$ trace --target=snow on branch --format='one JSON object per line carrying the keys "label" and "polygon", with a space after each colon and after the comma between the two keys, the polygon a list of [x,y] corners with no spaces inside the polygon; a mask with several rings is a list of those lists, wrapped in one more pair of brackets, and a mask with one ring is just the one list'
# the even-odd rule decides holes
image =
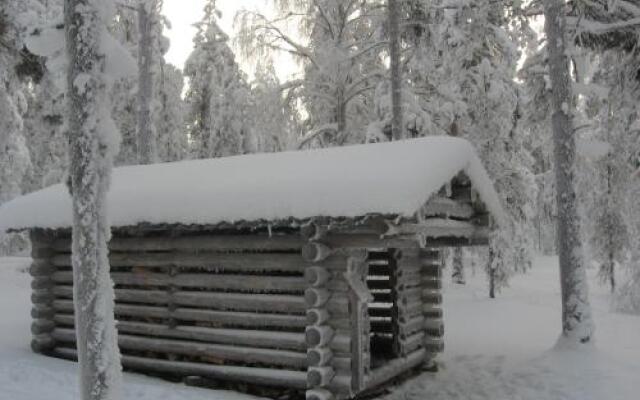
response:
{"label": "snow on branch", "polygon": [[633,28],[640,26],[640,17],[630,19],[621,21],[609,22],[605,23],[593,20],[575,17],[567,17],[567,23],[575,26],[578,31],[594,34],[603,34],[616,31]]}

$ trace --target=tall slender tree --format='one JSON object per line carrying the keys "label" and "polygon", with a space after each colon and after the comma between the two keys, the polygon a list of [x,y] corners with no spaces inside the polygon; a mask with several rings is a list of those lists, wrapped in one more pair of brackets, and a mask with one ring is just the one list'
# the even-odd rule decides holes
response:
{"label": "tall slender tree", "polygon": [[137,10],[138,16],[138,29],[140,36],[138,43],[138,70],[137,121],[138,161],[142,164],[148,164],[156,162],[158,157],[157,151],[156,134],[153,117],[154,85],[155,73],[153,65],[157,58],[155,54],[157,40],[154,40],[156,28],[159,23],[159,16],[161,4],[160,0],[140,0]]}
{"label": "tall slender tree", "polygon": [[108,243],[110,236],[106,207],[106,196],[109,185],[116,132],[110,113],[107,96],[108,90],[108,80],[106,76],[106,55],[103,46],[106,41],[107,30],[106,23],[112,18],[113,4],[110,0],[65,0],[64,18],[66,38],[66,51],[69,62],[67,80],[68,127],[71,159],[69,184],[72,197],[73,228],[72,233],[72,255],[76,337],[80,370],[80,399],[85,400],[115,400],[120,396],[121,368],[114,317],[114,296],[113,283],[109,274]]}
{"label": "tall slender tree", "polygon": [[403,133],[402,86],[402,74],[400,54],[399,21],[400,7],[397,0],[389,0],[387,5],[388,11],[389,40],[390,77],[391,85],[392,113],[392,136],[394,140],[402,139]]}
{"label": "tall slender tree", "polygon": [[554,143],[558,221],[558,243],[562,307],[562,336],[574,342],[585,343],[592,341],[593,326],[588,295],[588,287],[582,249],[577,199],[574,184],[576,144],[573,128],[572,115],[575,106],[571,93],[571,82],[568,56],[567,58],[566,18],[564,10],[564,1],[556,0],[544,0],[544,9],[549,71],[551,84],[552,117],[551,118]]}

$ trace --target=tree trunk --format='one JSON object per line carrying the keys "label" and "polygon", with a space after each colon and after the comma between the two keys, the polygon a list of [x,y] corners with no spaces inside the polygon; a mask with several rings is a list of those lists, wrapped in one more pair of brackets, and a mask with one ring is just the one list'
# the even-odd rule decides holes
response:
{"label": "tree trunk", "polygon": [[138,51],[138,94],[137,98],[138,106],[137,121],[138,141],[137,145],[138,149],[138,160],[140,164],[150,164],[157,161],[156,137],[153,124],[152,115],[153,79],[152,62],[153,64],[153,35],[152,31],[155,19],[153,14],[156,8],[155,4],[156,0],[140,0],[138,11],[138,21],[140,36]]}
{"label": "tree trunk", "polygon": [[389,43],[391,83],[392,117],[392,136],[393,140],[399,140],[403,138],[402,94],[402,76],[400,55],[399,42],[399,6],[397,0],[388,0]]}
{"label": "tree trunk", "polygon": [[453,254],[452,269],[452,279],[454,283],[459,284],[466,284],[463,257],[463,251],[461,247],[456,247]]}
{"label": "tree trunk", "polygon": [[112,163],[110,143],[114,141],[107,136],[115,134],[104,130],[108,126],[109,110],[104,72],[105,55],[101,51],[102,36],[106,34],[105,17],[100,11],[104,6],[96,0],[65,0],[65,13],[66,47],[69,64],[67,80],[68,124],[70,151],[70,188],[73,200],[72,261],[73,267],[75,319],[80,377],[80,399],[85,400],[117,399],[122,375],[114,319],[114,297],[113,284],[110,278],[107,245],[111,231],[106,218],[105,200]]}
{"label": "tree trunk", "polygon": [[489,296],[491,299],[495,299],[496,277],[496,270],[493,264],[495,254],[492,248],[490,246],[489,251],[488,263],[489,287]]}
{"label": "tree trunk", "polygon": [[564,2],[559,0],[544,0],[545,28],[547,39],[548,62],[552,89],[552,123],[557,189],[558,233],[558,245],[562,301],[562,328],[563,336],[577,342],[585,343],[591,340],[593,327],[589,302],[587,281],[580,238],[579,219],[574,180],[575,139],[570,115],[573,107],[570,91],[570,80],[569,65],[566,50]]}

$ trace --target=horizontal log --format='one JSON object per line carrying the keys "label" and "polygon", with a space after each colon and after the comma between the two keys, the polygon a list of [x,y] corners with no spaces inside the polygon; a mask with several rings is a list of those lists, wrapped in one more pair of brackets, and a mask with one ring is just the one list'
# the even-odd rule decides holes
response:
{"label": "horizontal log", "polygon": [[[189,306],[197,306],[209,309],[224,310],[278,312],[292,314],[303,314],[307,311],[303,296],[285,295],[231,293],[193,292],[182,291],[171,293],[166,291],[129,289],[115,289],[116,302],[156,304],[166,304],[170,302],[176,305]],[[72,298],[73,291],[71,286],[55,286],[52,290],[55,295],[62,298]],[[335,307],[342,308],[337,303]]]}
{"label": "horizontal log", "polygon": [[433,337],[440,337],[444,336],[444,321],[440,318],[424,318],[424,329],[427,334]]}
{"label": "horizontal log", "polygon": [[325,309],[314,308],[307,310],[307,316],[306,320],[308,325],[321,325],[327,323],[330,319],[330,313]]}
{"label": "horizontal log", "polygon": [[55,324],[53,320],[45,319],[36,319],[32,321],[31,330],[32,334],[37,335],[50,332],[54,330]]}
{"label": "horizontal log", "polygon": [[305,244],[302,248],[301,253],[304,260],[311,263],[318,263],[332,255],[334,252],[330,247],[322,243],[312,242]]}
{"label": "horizontal log", "polygon": [[421,273],[423,277],[427,277],[437,279],[441,279],[442,273],[442,267],[439,265],[424,265],[421,270]]}
{"label": "horizontal log", "polygon": [[[157,286],[172,286],[180,288],[202,288],[232,291],[288,292],[302,292],[307,285],[302,277],[251,275],[233,275],[200,273],[180,274],[173,276],[167,274],[157,273],[123,272],[112,272],[111,277],[116,285]],[[52,274],[52,280],[58,283],[69,284],[73,282],[72,271],[60,271]]]}
{"label": "horizontal log", "polygon": [[435,289],[424,289],[423,288],[421,297],[423,302],[423,303],[432,304],[442,304],[442,295],[439,290]]}
{"label": "horizontal log", "polygon": [[38,353],[44,353],[54,349],[56,344],[50,333],[45,333],[47,334],[42,334],[34,335],[31,341],[30,345],[33,352]]}
{"label": "horizontal log", "polygon": [[328,367],[309,367],[307,374],[307,387],[311,388],[322,387],[328,386],[335,375],[335,371],[332,367]]}
{"label": "horizontal log", "polygon": [[47,289],[51,288],[54,284],[54,281],[48,276],[39,276],[37,277],[33,277],[31,283],[31,288],[35,290],[43,289]]}
{"label": "horizontal log", "polygon": [[330,291],[326,289],[310,288],[305,290],[304,296],[306,304],[308,308],[316,308],[323,307],[328,301],[331,295]]}
{"label": "horizontal log", "polygon": [[317,266],[313,266],[305,269],[304,275],[306,283],[313,287],[320,287],[326,284],[331,278],[331,274],[326,268]]}
{"label": "horizontal log", "polygon": [[34,259],[31,264],[29,270],[30,275],[35,277],[38,276],[48,276],[52,274],[56,270],[54,266],[48,260]]}
{"label": "horizontal log", "polygon": [[442,289],[442,283],[441,279],[436,277],[428,276],[423,275],[419,280],[421,286],[426,289],[435,289],[439,290]]}
{"label": "horizontal log", "polygon": [[[218,311],[202,309],[184,308],[177,308],[170,310],[166,307],[162,307],[135,305],[116,303],[115,308],[115,314],[118,318],[122,316],[133,317],[162,318],[166,319],[171,318],[181,321],[210,322],[220,326],[232,326],[258,328],[263,327],[298,328],[303,328],[307,325],[306,318],[301,315],[224,311]],[[52,307],[59,312],[74,313],[72,300],[55,300]]]}
{"label": "horizontal log", "polygon": [[404,322],[399,322],[398,327],[399,333],[401,338],[405,338],[410,336],[415,333],[424,329],[424,323],[425,319],[421,314]]}
{"label": "horizontal log", "polygon": [[[55,288],[49,289],[43,289],[33,290],[31,294],[31,302],[34,304],[47,304],[53,301]],[[73,295],[73,291],[70,286],[71,290],[69,295],[70,299]]]}
{"label": "horizontal log", "polygon": [[[280,366],[296,369],[301,369],[307,367],[307,357],[305,353],[292,351],[243,346],[233,346],[221,344],[214,344],[182,340],[154,338],[123,334],[119,332],[118,337],[118,345],[123,350],[133,350],[184,355],[186,356],[212,358],[224,363],[229,362],[253,363]],[[54,340],[60,342],[75,343],[75,331],[70,329],[56,329],[51,334]]]}
{"label": "horizontal log", "polygon": [[335,330],[331,326],[327,325],[322,325],[318,326],[314,325],[312,326],[308,326],[305,331],[305,340],[309,348],[310,347],[323,346],[327,346],[331,342],[335,335]]}
{"label": "horizontal log", "polygon": [[33,260],[42,260],[44,261],[56,254],[56,250],[51,247],[44,247],[40,248],[32,248],[31,252],[31,256]]}
{"label": "horizontal log", "polygon": [[315,389],[307,390],[305,393],[305,400],[334,400],[334,396],[333,393],[326,389],[322,388],[317,388]]}
{"label": "horizontal log", "polygon": [[427,351],[431,353],[439,353],[444,351],[444,342],[441,337],[434,337],[427,335],[425,335],[424,340],[424,346]]}
{"label": "horizontal log", "polygon": [[55,309],[52,307],[48,305],[34,305],[31,310],[31,317],[34,319],[43,319],[52,320],[54,315],[55,315]]}
{"label": "horizontal log", "polygon": [[365,386],[367,389],[375,387],[419,365],[424,359],[426,352],[424,349],[419,349],[402,358],[397,358],[376,369],[372,370],[370,374],[365,377]]}
{"label": "horizontal log", "polygon": [[399,343],[399,347],[401,354],[409,354],[418,349],[423,345],[425,334],[424,332],[418,332],[404,339],[400,339],[398,343]]}
{"label": "horizontal log", "polygon": [[[219,272],[273,272],[296,273],[303,274],[305,262],[299,252],[291,253],[226,253],[204,252],[193,253],[187,252],[153,253],[130,252],[128,253],[111,253],[109,257],[111,267],[177,267],[181,270],[186,269],[195,269],[204,271]],[[71,266],[70,254],[58,254],[52,258],[51,263],[57,266]]]}
{"label": "horizontal log", "polygon": [[[305,389],[307,380],[307,371],[294,371],[269,368],[260,368],[233,366],[225,366],[177,361],[162,360],[126,355],[121,356],[123,366],[130,369],[148,372],[156,372],[167,373],[179,376],[200,376],[220,380],[246,382],[259,385]],[[77,359],[77,353],[75,349],[57,348],[53,350],[53,354],[65,359]]]}
{"label": "horizontal log", "polygon": [[326,347],[315,347],[307,350],[307,366],[326,366],[332,361],[333,357],[333,353],[330,348]]}
{"label": "horizontal log", "polygon": [[[148,252],[191,251],[218,251],[222,252],[233,251],[299,251],[306,242],[297,235],[272,235],[257,234],[255,235],[213,235],[191,236],[180,236],[174,237],[168,236],[132,237],[113,237],[109,243],[109,252],[129,252],[133,251]],[[62,238],[53,241],[53,248],[60,252],[70,252],[71,238]]]}
{"label": "horizontal log", "polygon": [[423,307],[423,316],[427,319],[435,319],[442,318],[443,314],[442,309],[435,305],[429,304],[425,304]]}
{"label": "horizontal log", "polygon": [[441,197],[435,197],[431,199],[422,207],[421,212],[425,217],[437,217],[463,219],[470,219],[475,214],[475,210],[469,204],[461,203],[449,198]]}

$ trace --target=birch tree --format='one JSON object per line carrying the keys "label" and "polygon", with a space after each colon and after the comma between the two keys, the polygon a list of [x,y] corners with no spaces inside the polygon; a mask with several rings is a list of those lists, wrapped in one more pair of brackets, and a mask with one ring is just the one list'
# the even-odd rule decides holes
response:
{"label": "birch tree", "polygon": [[576,146],[572,120],[574,105],[571,93],[569,62],[566,52],[567,47],[566,32],[566,19],[563,7],[565,2],[558,0],[544,0],[545,28],[552,95],[551,99],[552,107],[551,127],[553,132],[558,218],[558,243],[562,307],[562,336],[573,342],[586,343],[592,341],[593,327],[588,296],[588,287],[581,241],[577,199],[574,184]]}
{"label": "birch tree", "polygon": [[[273,19],[257,12],[244,12],[240,14],[241,29],[239,37],[239,43],[245,57],[254,60],[274,52],[291,54],[303,67],[303,78],[298,81],[297,95],[308,116],[304,126],[305,134],[299,141],[299,147],[325,147],[364,141],[366,124],[371,121],[369,114],[373,104],[372,95],[379,82],[386,78],[386,72],[379,56],[387,42],[376,35],[381,22],[384,18],[379,2],[364,2],[353,0],[320,0],[311,2],[301,1],[274,0],[279,12]],[[298,35],[291,35],[286,26],[299,25]]]}
{"label": "birch tree", "polygon": [[68,65],[67,88],[68,126],[70,149],[70,189],[73,201],[72,260],[73,267],[75,320],[80,378],[80,399],[85,400],[114,400],[120,397],[121,368],[114,317],[114,296],[113,283],[109,275],[108,244],[110,236],[106,207],[106,195],[109,185],[113,155],[116,150],[117,137],[115,126],[111,120],[107,98],[108,82],[105,72],[107,56],[103,47],[107,33],[106,24],[112,16],[112,2],[107,0],[66,0],[64,17]]}

